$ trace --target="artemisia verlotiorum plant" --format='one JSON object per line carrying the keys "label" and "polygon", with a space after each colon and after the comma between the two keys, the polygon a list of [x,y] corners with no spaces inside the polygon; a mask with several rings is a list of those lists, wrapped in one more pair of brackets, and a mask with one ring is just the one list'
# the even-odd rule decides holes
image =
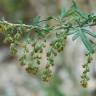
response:
{"label": "artemisia verlotiorum plant", "polygon": [[[21,24],[16,24],[10,23],[6,21],[3,19],[0,20],[0,32],[5,35],[3,36],[5,37],[4,42],[6,42],[10,44],[10,49],[13,55],[16,55],[18,47],[22,48],[22,55],[19,59],[21,65],[25,66],[26,71],[30,74],[38,75],[39,76],[45,81],[48,81],[53,78],[52,77],[53,72],[52,71],[52,67],[54,64],[54,59],[59,53],[63,51],[66,44],[67,37],[70,35],[73,35],[72,39],[75,40],[79,38],[82,41],[86,48],[85,61],[84,65],[83,66],[84,70],[81,77],[81,82],[80,82],[83,87],[87,87],[87,82],[89,79],[88,75],[89,69],[89,62],[90,64],[92,60],[92,56],[95,52],[95,47],[96,49],[95,42],[94,42],[88,38],[88,34],[89,35],[95,38],[96,38],[96,32],[91,32],[90,30],[91,26],[95,26],[96,24],[96,15],[94,14],[86,14],[81,11],[80,10],[77,5],[73,2],[73,4],[72,6],[68,11],[62,10],[60,15],[56,17],[54,16],[49,17],[45,20],[40,20],[40,17],[38,17],[34,18],[32,23],[31,25]],[[43,58],[46,57],[47,64],[44,65],[44,67],[40,67],[42,64],[42,58]],[[57,23],[53,26],[49,25],[48,22],[52,20],[56,22]],[[55,36],[56,37],[51,40],[47,39],[52,35],[50,34],[54,34]],[[44,55],[46,56],[43,56]]]}

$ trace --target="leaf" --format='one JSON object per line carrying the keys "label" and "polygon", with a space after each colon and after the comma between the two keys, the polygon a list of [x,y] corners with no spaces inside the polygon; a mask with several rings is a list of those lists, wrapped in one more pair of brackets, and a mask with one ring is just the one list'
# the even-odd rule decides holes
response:
{"label": "leaf", "polygon": [[80,36],[81,39],[83,43],[89,52],[92,53],[94,52],[93,48],[91,47],[91,43],[90,42],[86,36],[84,30],[83,30],[80,28],[78,28],[78,29]]}
{"label": "leaf", "polygon": [[86,29],[82,29],[83,31],[95,38],[96,38],[96,32],[91,32],[91,31]]}
{"label": "leaf", "polygon": [[72,7],[77,9],[78,7],[75,0],[72,0],[72,5],[73,3]]}
{"label": "leaf", "polygon": [[87,19],[88,15],[81,11],[78,5],[77,5],[75,0],[73,0],[72,3],[73,3],[72,7],[73,11],[74,9],[76,13],[82,17],[82,18]]}
{"label": "leaf", "polygon": [[72,11],[74,11],[73,8],[68,9],[70,10],[65,10],[65,8],[62,8],[61,11],[60,15],[61,19],[65,17],[71,16],[71,15],[75,13]]}
{"label": "leaf", "polygon": [[63,18],[65,17],[67,13],[65,9],[63,8],[62,7],[60,17]]}
{"label": "leaf", "polygon": [[37,27],[40,21],[40,16],[35,16],[37,17],[33,18],[32,24],[35,25],[37,25]]}
{"label": "leaf", "polygon": [[45,25],[45,27],[44,31],[47,33],[49,33],[52,29],[47,22]]}
{"label": "leaf", "polygon": [[88,16],[88,15],[80,11],[80,9],[76,9],[76,11],[82,18],[87,19],[89,18],[87,18]]}
{"label": "leaf", "polygon": [[68,32],[67,35],[71,35],[77,32],[77,30],[72,30]]}
{"label": "leaf", "polygon": [[77,39],[80,35],[78,31],[76,34],[75,32],[75,34],[72,38],[73,41]]}

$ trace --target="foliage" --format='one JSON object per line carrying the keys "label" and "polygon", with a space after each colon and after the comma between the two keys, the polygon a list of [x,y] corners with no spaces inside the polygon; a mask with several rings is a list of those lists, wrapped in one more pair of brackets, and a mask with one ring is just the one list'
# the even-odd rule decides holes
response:
{"label": "foliage", "polygon": [[[50,81],[52,78],[52,73],[53,75],[52,68],[54,64],[54,59],[59,53],[63,51],[66,44],[67,37],[70,35],[73,35],[73,40],[77,40],[79,38],[85,46],[87,51],[86,52],[87,55],[85,56],[87,57],[86,62],[83,66],[84,70],[85,69],[81,77],[82,78],[81,83],[82,86],[85,87],[87,86],[87,82],[89,79],[87,75],[87,72],[89,72],[89,69],[88,64],[92,62],[90,62],[90,57],[94,52],[95,54],[95,43],[91,41],[89,37],[88,39],[88,35],[89,35],[96,38],[96,32],[92,32],[90,31],[91,27],[92,26],[96,25],[96,15],[94,14],[86,14],[81,11],[80,10],[74,1],[72,7],[68,10],[62,10],[60,15],[56,17],[54,16],[46,18],[46,20],[41,20],[40,17],[37,17],[33,19],[33,23],[31,25],[21,24],[16,24],[10,23],[3,19],[0,20],[0,29],[2,33],[3,35],[4,33],[5,38],[4,42],[6,43],[6,42],[10,44],[10,49],[13,55],[16,55],[18,51],[18,47],[22,48],[23,52],[22,55],[19,60],[21,65],[25,66],[26,71],[30,74],[40,76],[41,79],[45,81]],[[42,61],[44,58],[43,54],[47,54],[45,55],[47,63],[48,64],[43,64],[44,67],[40,69],[40,65],[42,65]],[[54,21],[57,23],[53,26],[52,26],[47,23],[50,21]],[[52,40],[48,40],[48,38],[53,34],[56,36]]]}

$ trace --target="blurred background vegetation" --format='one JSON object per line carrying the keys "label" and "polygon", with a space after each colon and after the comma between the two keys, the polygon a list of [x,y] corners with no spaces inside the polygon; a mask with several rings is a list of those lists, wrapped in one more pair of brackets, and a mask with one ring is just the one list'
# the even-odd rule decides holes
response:
{"label": "blurred background vegetation", "polygon": [[[79,40],[75,42],[72,41],[70,36],[69,38],[68,38],[66,47],[63,53],[59,55],[56,59],[56,65],[55,63],[56,68],[53,82],[47,84],[43,82],[37,78],[32,76],[29,76],[18,63],[18,57],[14,57],[10,55],[10,53],[8,45],[3,44],[3,36],[4,35],[0,34],[0,96],[96,96],[96,64],[95,59],[92,66],[91,64],[91,70],[90,75],[91,81],[90,79],[88,87],[87,89],[83,89],[80,85],[79,80],[80,82],[80,75],[82,71],[81,64],[82,66],[83,60],[84,50]],[[30,24],[31,23],[33,18],[37,16],[39,16],[43,19],[49,16],[57,16],[62,8],[69,9],[72,4],[72,0],[0,0],[0,18],[5,17],[5,19],[11,22],[16,23],[21,22],[26,24]],[[96,0],[76,0],[76,2],[82,11],[90,13],[96,11]],[[50,22],[53,24],[56,22]]]}

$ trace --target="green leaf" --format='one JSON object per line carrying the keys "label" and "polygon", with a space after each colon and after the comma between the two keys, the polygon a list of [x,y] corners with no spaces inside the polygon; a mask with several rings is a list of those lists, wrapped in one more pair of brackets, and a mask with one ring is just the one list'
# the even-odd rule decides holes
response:
{"label": "green leaf", "polygon": [[63,18],[65,17],[67,13],[65,9],[63,8],[62,7],[60,17]]}
{"label": "green leaf", "polygon": [[88,19],[88,15],[80,11],[82,10],[79,9],[75,9],[76,11],[82,18],[87,19]]}
{"label": "green leaf", "polygon": [[78,29],[80,36],[81,39],[83,43],[89,52],[89,53],[93,53],[94,51],[92,47],[90,42],[86,36],[85,32],[83,32],[85,31],[80,28],[78,28]]}
{"label": "green leaf", "polygon": [[81,29],[85,31],[83,32],[85,32],[95,38],[96,38],[96,32],[90,32],[92,31],[85,29]]}
{"label": "green leaf", "polygon": [[40,16],[35,16],[37,17],[33,18],[33,22],[32,23],[33,25],[37,25],[37,27],[40,21]]}
{"label": "green leaf", "polygon": [[72,0],[72,7],[77,9],[78,7],[75,0]]}
{"label": "green leaf", "polygon": [[71,35],[77,32],[78,31],[74,29],[74,30],[69,31],[67,34],[67,35]]}
{"label": "green leaf", "polygon": [[82,18],[87,19],[88,15],[80,10],[79,6],[77,5],[75,0],[73,0],[72,3],[73,3],[72,8],[76,13],[82,17]]}
{"label": "green leaf", "polygon": [[75,34],[72,38],[73,41],[77,39],[80,35],[78,31],[76,34],[75,32]]}

